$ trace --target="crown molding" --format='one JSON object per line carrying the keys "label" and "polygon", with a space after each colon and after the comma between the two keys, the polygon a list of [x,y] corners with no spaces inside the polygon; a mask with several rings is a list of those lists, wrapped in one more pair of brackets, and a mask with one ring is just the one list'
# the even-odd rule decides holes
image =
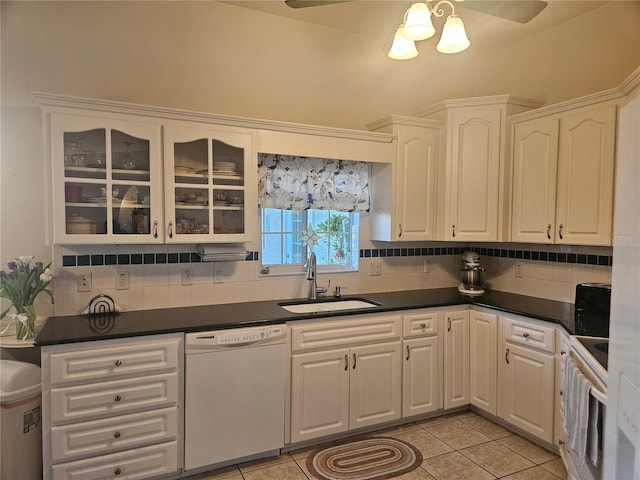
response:
{"label": "crown molding", "polygon": [[174,108],[154,106],[125,102],[42,92],[31,92],[31,96],[40,107],[49,112],[64,109],[78,109],[121,114],[135,115],[167,120],[185,121],[260,130],[268,130],[289,133],[323,136],[354,140],[388,143],[393,141],[393,135],[363,130],[354,130],[331,127],[286,122],[216,114]]}
{"label": "crown molding", "polygon": [[445,122],[437,120],[392,114],[379,120],[369,123],[366,125],[369,130],[375,130],[394,125],[413,126],[420,127],[441,128],[444,126]]}
{"label": "crown molding", "polygon": [[415,115],[419,117],[426,117],[450,108],[506,105],[520,106],[535,109],[542,107],[544,102],[527,98],[514,96],[507,94],[499,95],[476,97],[453,99],[448,99],[420,109],[415,112]]}

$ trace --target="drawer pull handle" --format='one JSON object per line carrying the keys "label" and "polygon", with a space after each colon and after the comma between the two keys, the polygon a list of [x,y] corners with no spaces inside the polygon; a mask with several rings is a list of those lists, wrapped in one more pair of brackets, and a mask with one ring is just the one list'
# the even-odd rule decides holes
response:
{"label": "drawer pull handle", "polygon": [[558,441],[559,445],[563,445],[566,443],[562,440],[560,440]]}
{"label": "drawer pull handle", "polygon": [[156,220],[153,225],[153,238],[156,239],[158,238],[158,221]]}
{"label": "drawer pull handle", "polygon": [[425,323],[421,323],[420,326],[421,329],[425,329],[426,328],[426,324]]}
{"label": "drawer pull handle", "polygon": [[563,224],[560,224],[559,227],[559,236],[560,240],[563,240],[564,236],[563,235]]}
{"label": "drawer pull handle", "polygon": [[455,238],[456,234],[455,227],[455,225],[452,225],[452,238]]}
{"label": "drawer pull handle", "polygon": [[406,349],[407,353],[406,360],[409,361],[410,357],[410,346],[407,345]]}
{"label": "drawer pull handle", "polygon": [[563,396],[563,392],[564,393],[562,389],[559,391],[560,396]]}
{"label": "drawer pull handle", "polygon": [[399,224],[399,237],[402,237],[403,231],[402,224]]}
{"label": "drawer pull handle", "polygon": [[120,402],[122,399],[123,398],[119,395],[116,395],[114,399],[115,402]]}
{"label": "drawer pull handle", "polygon": [[551,224],[548,224],[547,229],[547,237],[550,241],[551,237],[551,228],[552,228]]}
{"label": "drawer pull handle", "polygon": [[349,362],[348,358],[348,354],[345,354],[345,371],[349,370],[348,369]]}
{"label": "drawer pull handle", "polygon": [[563,348],[560,352],[561,355],[565,355],[566,353],[566,352]]}
{"label": "drawer pull handle", "polygon": [[508,348],[506,350],[505,356],[505,360],[507,364],[511,363],[509,361],[509,354],[510,352]]}
{"label": "drawer pull handle", "polygon": [[447,318],[448,324],[448,326],[447,331],[450,332],[451,330],[452,325],[451,324],[451,318],[449,317]]}
{"label": "drawer pull handle", "polygon": [[523,335],[524,338],[527,338],[531,335],[527,332],[524,332]]}
{"label": "drawer pull handle", "polygon": [[122,361],[118,359],[118,360],[115,361],[115,366],[118,367],[122,365]]}
{"label": "drawer pull handle", "polygon": [[120,475],[122,472],[122,470],[118,467],[117,467],[114,472],[115,475]]}
{"label": "drawer pull handle", "polygon": [[121,433],[118,431],[117,430],[114,434],[114,438],[119,439],[121,437]]}
{"label": "drawer pull handle", "polygon": [[353,355],[353,369],[357,368],[356,367],[356,360],[357,358],[355,352]]}

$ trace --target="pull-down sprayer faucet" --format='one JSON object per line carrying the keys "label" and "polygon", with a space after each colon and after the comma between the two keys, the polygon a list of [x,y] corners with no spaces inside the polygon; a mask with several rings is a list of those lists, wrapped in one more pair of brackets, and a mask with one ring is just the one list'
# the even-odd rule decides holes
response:
{"label": "pull-down sprayer faucet", "polygon": [[309,291],[308,298],[311,300],[317,300],[319,294],[325,294],[329,290],[330,284],[330,279],[327,287],[318,287],[316,278],[317,274],[317,267],[316,254],[312,251],[309,257],[308,263],[307,274],[306,279],[310,282],[309,287]]}

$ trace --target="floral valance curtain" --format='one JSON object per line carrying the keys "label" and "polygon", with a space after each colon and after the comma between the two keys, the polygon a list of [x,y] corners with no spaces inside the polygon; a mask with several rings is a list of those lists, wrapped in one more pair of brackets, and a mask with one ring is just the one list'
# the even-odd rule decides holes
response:
{"label": "floral valance curtain", "polygon": [[258,202],[260,207],[293,210],[320,209],[347,212],[367,212],[370,207],[369,184],[369,165],[365,162],[348,161],[320,158],[258,153]]}

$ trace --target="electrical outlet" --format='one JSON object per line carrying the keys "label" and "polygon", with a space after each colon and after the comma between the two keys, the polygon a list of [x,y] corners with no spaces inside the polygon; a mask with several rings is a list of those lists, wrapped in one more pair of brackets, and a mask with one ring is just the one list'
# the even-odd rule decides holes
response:
{"label": "electrical outlet", "polygon": [[431,273],[431,266],[430,262],[425,259],[423,265],[423,273]]}
{"label": "electrical outlet", "polygon": [[77,292],[91,292],[92,288],[92,280],[91,273],[85,273],[87,274],[82,274],[78,277],[77,282]]}
{"label": "electrical outlet", "polygon": [[181,276],[182,284],[183,286],[192,285],[193,283],[193,276],[192,269],[190,268],[185,268],[183,269],[182,270],[182,278]]}
{"label": "electrical outlet", "polygon": [[380,276],[381,274],[381,261],[377,259],[376,260],[372,260],[369,265],[369,275],[372,276]]}
{"label": "electrical outlet", "polygon": [[216,269],[214,275],[214,283],[219,284],[224,283],[223,280],[223,271],[220,269]]}
{"label": "electrical outlet", "polygon": [[116,284],[116,290],[128,290],[129,288],[130,281],[129,272],[125,271],[126,272],[119,272],[117,273]]}
{"label": "electrical outlet", "polygon": [[516,262],[515,267],[515,277],[518,278],[523,278],[523,267],[522,263],[518,262]]}

